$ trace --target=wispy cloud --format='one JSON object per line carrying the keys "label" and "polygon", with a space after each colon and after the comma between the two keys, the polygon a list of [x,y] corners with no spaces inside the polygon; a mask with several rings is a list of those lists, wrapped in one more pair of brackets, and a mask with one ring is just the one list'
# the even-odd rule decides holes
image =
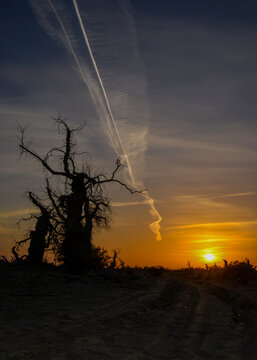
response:
{"label": "wispy cloud", "polygon": [[171,137],[156,135],[151,134],[149,137],[149,141],[152,146],[162,147],[169,148],[183,148],[197,150],[205,150],[209,151],[222,152],[252,154],[257,155],[257,151],[249,149],[246,147],[241,146],[237,146],[232,143],[227,143],[207,142],[200,140],[194,140],[185,138],[177,137]]}
{"label": "wispy cloud", "polygon": [[170,230],[174,230],[179,229],[177,230],[196,228],[204,228],[221,227],[219,228],[228,227],[240,227],[253,225],[257,225],[257,220],[252,220],[254,221],[239,221],[227,222],[223,222],[203,223],[195,224],[179,225],[171,226],[165,229]]}
{"label": "wispy cloud", "polygon": [[148,205],[149,203],[149,201],[147,200],[142,200],[144,201],[140,201],[124,202],[113,202],[112,205],[114,207],[120,207],[133,206],[144,205]]}
{"label": "wispy cloud", "polygon": [[16,115],[20,116],[33,117],[33,118],[38,117],[45,117],[41,115],[36,113],[26,112],[12,109],[8,109],[0,108],[0,112],[1,114]]}
{"label": "wispy cloud", "polygon": [[228,194],[217,196],[215,197],[218,198],[225,198],[240,197],[248,196],[257,195],[257,192],[243,192],[241,193],[236,193]]}
{"label": "wispy cloud", "polygon": [[10,211],[0,212],[0,219],[6,219],[14,217],[24,216],[32,213],[36,213],[35,209],[18,209],[20,210],[16,210]]}
{"label": "wispy cloud", "polygon": [[[229,241],[229,239],[224,237],[222,238],[218,238],[202,239],[192,239],[186,240],[185,239],[186,243],[195,244],[206,244],[210,245],[212,244],[223,243]],[[215,247],[211,246],[212,249]]]}
{"label": "wispy cloud", "polygon": [[177,202],[183,203],[186,205],[192,206],[196,207],[197,206],[213,208],[228,209],[236,208],[234,207],[236,206],[223,202],[215,201],[214,198],[206,196],[200,195],[177,195],[179,196],[174,196],[174,200]]}

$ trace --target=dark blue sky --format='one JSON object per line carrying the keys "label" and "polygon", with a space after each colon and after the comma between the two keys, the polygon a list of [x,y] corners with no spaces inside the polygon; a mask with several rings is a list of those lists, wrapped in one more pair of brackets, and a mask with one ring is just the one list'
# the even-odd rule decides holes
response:
{"label": "dark blue sky", "polygon": [[203,0],[190,1],[192,0],[170,1],[143,1],[133,0],[132,3],[137,12],[140,12],[143,16],[150,15],[178,21],[187,21],[207,26],[212,26],[218,29],[224,29],[232,27],[238,28],[247,27],[251,27],[256,28],[257,8],[256,1],[212,0],[207,1]]}
{"label": "dark blue sky", "polygon": [[[255,1],[210,1],[200,0],[196,1],[186,0],[172,2],[168,1],[145,1],[131,0],[131,9],[139,31],[139,40],[140,38],[140,30],[144,31],[145,21],[151,21],[153,30],[156,25],[160,28],[164,28],[169,22],[182,22],[188,24],[193,24],[205,28],[210,28],[214,31],[222,33],[246,31],[248,29],[257,30],[257,5]],[[0,30],[2,35],[0,41],[1,51],[0,64],[32,64],[36,62],[43,65],[49,63],[49,61],[60,61],[67,56],[67,52],[60,46],[56,45],[39,25],[34,12],[27,1],[12,0],[1,2],[0,25]],[[8,80],[1,78],[1,88],[3,93],[3,88],[9,93],[13,88],[12,84],[8,84]],[[68,0],[63,3],[70,3]]]}
{"label": "dark blue sky", "polygon": [[[248,28],[257,29],[257,6],[256,1],[227,1],[207,1],[203,0],[193,1],[189,0],[171,1],[162,1],[132,0],[131,7],[138,22],[136,23],[140,26],[139,21],[148,17],[172,21],[179,21],[196,24],[206,27],[211,27],[218,31],[242,30]],[[51,43],[48,37],[38,25],[35,15],[28,2],[24,0],[20,1],[18,0],[7,1],[5,0],[1,2],[0,24],[1,38],[0,42],[1,46],[1,63],[19,62],[49,61],[49,58],[64,55],[60,51],[56,52],[56,45]],[[63,2],[69,3],[67,0]]]}

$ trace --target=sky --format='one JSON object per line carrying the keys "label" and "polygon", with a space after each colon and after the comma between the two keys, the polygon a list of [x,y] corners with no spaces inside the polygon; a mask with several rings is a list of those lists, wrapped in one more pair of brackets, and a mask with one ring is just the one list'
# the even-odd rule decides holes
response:
{"label": "sky", "polygon": [[[112,186],[107,189],[113,204],[112,230],[94,233],[94,242],[109,249],[121,248],[120,256],[129,265],[161,265],[173,268],[186,266],[188,260],[194,266],[203,266],[206,261],[204,254],[212,253],[218,265],[225,257],[228,261],[243,260],[246,256],[257,266],[257,146],[256,142],[257,116],[256,98],[257,94],[257,6],[255,1],[159,1],[77,0],[78,14],[72,0],[32,1],[1,1],[0,24],[1,29],[0,80],[0,157],[1,165],[0,182],[0,253],[7,256],[15,240],[20,240],[33,224],[24,223],[17,227],[17,221],[31,212],[32,206],[25,194],[29,189],[39,194],[44,186],[44,173],[39,164],[28,157],[19,158],[18,139],[18,123],[26,127],[26,135],[33,149],[42,154],[62,141],[52,119],[62,113],[71,126],[81,126],[82,130],[78,135],[79,148],[91,155],[90,160],[110,174],[118,156],[126,163],[106,102],[107,98],[121,141],[131,167],[133,178],[126,167],[119,176],[131,186],[147,189],[152,201],[150,205],[143,196],[127,194],[122,188]],[[105,98],[83,34],[83,26],[86,33],[102,84],[106,94]],[[155,221],[160,225],[161,240],[156,240],[156,234],[148,226]]]}

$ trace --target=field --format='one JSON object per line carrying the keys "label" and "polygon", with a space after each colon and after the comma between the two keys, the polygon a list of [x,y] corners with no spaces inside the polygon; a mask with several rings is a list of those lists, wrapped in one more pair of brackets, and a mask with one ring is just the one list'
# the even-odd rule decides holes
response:
{"label": "field", "polygon": [[94,272],[81,276],[70,275],[60,269],[49,266],[31,269],[23,265],[1,264],[0,269],[1,294],[0,299],[0,360],[27,360],[35,359],[42,360],[91,360],[120,359],[124,360],[199,359],[256,359],[257,349],[257,286],[256,270],[245,265],[232,264],[229,269],[213,268],[207,270],[199,269],[187,269],[172,271],[159,268],[138,269],[126,268],[122,271],[107,271],[99,273]]}

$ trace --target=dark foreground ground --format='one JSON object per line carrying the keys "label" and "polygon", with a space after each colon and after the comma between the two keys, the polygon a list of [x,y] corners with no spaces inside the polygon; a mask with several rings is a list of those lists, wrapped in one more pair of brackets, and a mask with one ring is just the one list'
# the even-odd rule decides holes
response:
{"label": "dark foreground ground", "polygon": [[42,270],[36,269],[31,271],[21,266],[6,266],[0,266],[0,360],[29,360],[33,359],[44,360],[103,360],[107,359],[128,360],[196,359],[257,359],[257,282],[252,279],[249,283],[204,278],[200,276],[192,276],[186,272],[166,272],[158,276],[152,276],[143,272],[132,272],[127,275],[115,274],[94,274],[78,277],[69,275],[59,270],[51,269]]}

